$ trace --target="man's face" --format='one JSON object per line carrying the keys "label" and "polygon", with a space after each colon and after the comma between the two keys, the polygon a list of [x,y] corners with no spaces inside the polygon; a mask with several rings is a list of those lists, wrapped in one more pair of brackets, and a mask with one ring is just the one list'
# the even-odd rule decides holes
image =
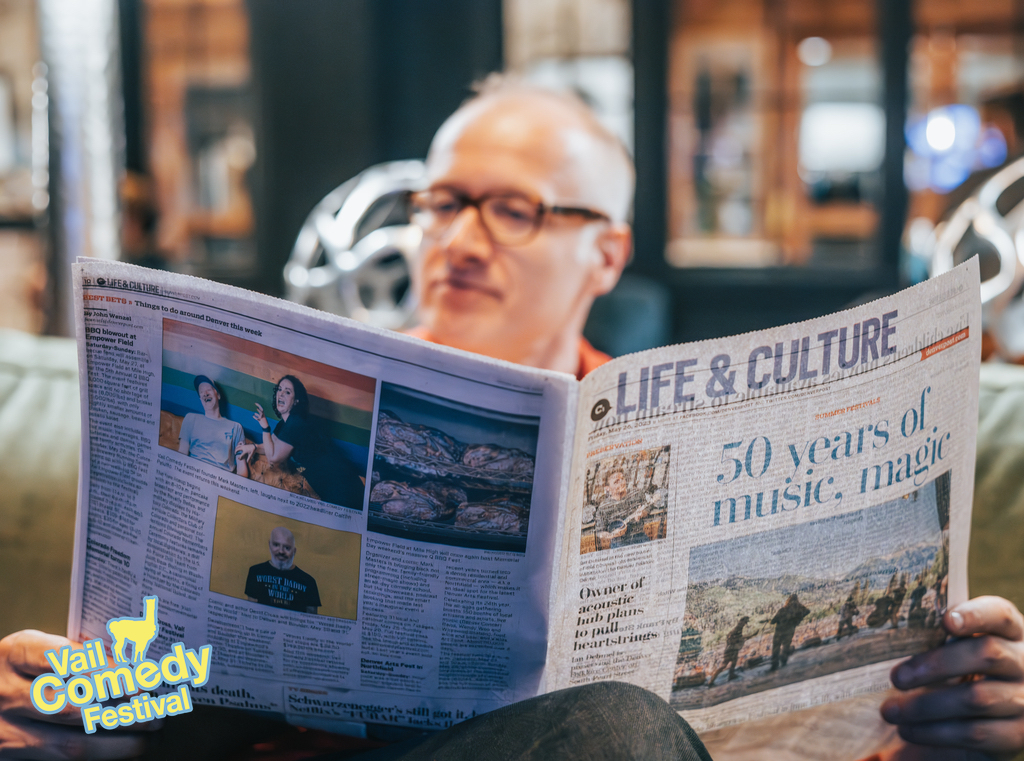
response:
{"label": "man's face", "polygon": [[623,473],[616,471],[609,476],[606,487],[609,495],[616,500],[620,500],[624,498],[628,490],[627,482]]}
{"label": "man's face", "polygon": [[[447,229],[426,233],[414,271],[421,321],[436,340],[448,345],[518,362],[537,353],[555,332],[582,325],[593,297],[603,290],[597,272],[606,264],[596,240],[610,223],[571,216],[546,215],[536,235],[524,245],[499,245],[482,225],[478,210],[467,205]],[[517,193],[547,205],[577,206],[604,212],[599,193],[588,191],[571,155],[573,136],[586,143],[578,128],[561,127],[551,119],[539,119],[534,111],[520,107],[518,114],[508,104],[481,110],[447,133],[439,133],[428,160],[428,184],[433,189],[448,189],[475,199],[490,193]]]}
{"label": "man's face", "polygon": [[271,565],[280,570],[286,570],[291,568],[296,550],[293,535],[289,532],[276,529],[272,532],[269,544],[271,559],[270,558]]}
{"label": "man's face", "polygon": [[208,414],[219,410],[220,396],[215,387],[208,383],[203,382],[199,384],[197,391],[205,413]]}

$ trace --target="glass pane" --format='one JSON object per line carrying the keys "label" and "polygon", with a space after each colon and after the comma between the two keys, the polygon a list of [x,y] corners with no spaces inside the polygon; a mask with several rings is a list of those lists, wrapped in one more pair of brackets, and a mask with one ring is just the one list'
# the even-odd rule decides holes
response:
{"label": "glass pane", "polygon": [[869,2],[844,3],[840,14],[834,6],[802,0],[780,0],[774,3],[712,4],[678,2],[670,58],[669,129],[669,220],[667,261],[678,267],[769,267],[785,265],[847,270],[874,267],[881,162],[884,155],[884,115],[881,105],[881,74],[875,42],[874,5]]}
{"label": "glass pane", "polygon": [[[45,137],[40,145],[39,127],[45,128],[47,97],[45,69],[41,64],[35,3],[29,0],[0,3],[0,222],[31,221],[34,215],[46,209],[48,200],[45,190],[47,186],[45,157],[39,166],[40,150],[46,151]],[[44,124],[37,123],[41,115]]]}
{"label": "glass pane", "polygon": [[125,258],[234,282],[255,266],[254,219],[250,182],[256,155],[251,88],[248,17],[243,0],[191,0],[144,0],[145,109],[148,126],[148,160],[151,177],[139,177],[124,206],[133,213],[132,198],[136,198],[142,214],[150,203],[158,218],[153,236],[138,236],[138,246],[125,245]]}
{"label": "glass pane", "polygon": [[48,140],[47,129],[48,85],[39,47],[37,8],[34,0],[9,0],[0,3],[0,327],[39,333],[47,324],[44,307],[48,285],[45,237],[42,226],[49,203],[48,186]]}
{"label": "glass pane", "polygon": [[954,28],[917,34],[913,43],[911,63],[911,101],[907,127],[908,148],[905,163],[905,177],[911,196],[907,243],[914,254],[925,256],[933,227],[1009,159],[1019,155],[1023,149],[1021,129],[1024,125],[1024,63],[1019,38],[1005,32],[1014,21],[1008,8],[1000,29],[985,33],[972,24],[966,25],[970,32],[960,33]]}
{"label": "glass pane", "polygon": [[631,9],[628,0],[505,0],[503,5],[504,21],[504,48],[506,69],[544,87],[575,92],[587,102],[604,125],[632,152],[633,144],[633,71],[629,56]]}

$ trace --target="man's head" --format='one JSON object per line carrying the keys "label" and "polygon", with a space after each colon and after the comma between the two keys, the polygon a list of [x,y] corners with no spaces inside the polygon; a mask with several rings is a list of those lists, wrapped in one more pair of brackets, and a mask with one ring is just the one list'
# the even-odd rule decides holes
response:
{"label": "man's head", "polygon": [[623,470],[619,469],[614,469],[608,473],[605,482],[605,488],[608,495],[615,500],[622,500],[626,495],[628,491],[628,482]]}
{"label": "man's head", "polygon": [[291,531],[283,527],[276,527],[271,533],[269,544],[271,565],[280,570],[287,570],[292,568],[296,551],[294,536]]}
{"label": "man's head", "polygon": [[[578,338],[594,298],[613,288],[630,254],[631,236],[627,220],[632,196],[633,168],[625,149],[578,99],[515,82],[501,81],[489,85],[448,119],[435,136],[427,158],[427,187],[470,202],[452,218],[427,230],[414,272],[422,322],[435,339],[448,345],[522,363],[573,371],[556,360],[569,352],[575,362]],[[509,243],[489,230],[480,207],[472,204],[493,195],[515,196],[544,209],[533,233]]]}
{"label": "man's head", "polygon": [[219,417],[220,411],[220,402],[221,398],[214,382],[208,377],[204,375],[197,375],[194,379],[194,387],[197,393],[206,416],[215,417]]}

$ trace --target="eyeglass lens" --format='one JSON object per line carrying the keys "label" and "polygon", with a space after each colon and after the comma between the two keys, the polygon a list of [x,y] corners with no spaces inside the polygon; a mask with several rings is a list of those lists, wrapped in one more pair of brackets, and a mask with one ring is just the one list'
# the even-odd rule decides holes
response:
{"label": "eyeglass lens", "polygon": [[524,242],[535,232],[539,222],[540,206],[529,199],[515,194],[487,195],[475,201],[450,191],[441,189],[414,194],[412,198],[412,217],[414,222],[430,233],[440,232],[448,227],[467,205],[477,206],[483,226],[497,243],[508,244]]}

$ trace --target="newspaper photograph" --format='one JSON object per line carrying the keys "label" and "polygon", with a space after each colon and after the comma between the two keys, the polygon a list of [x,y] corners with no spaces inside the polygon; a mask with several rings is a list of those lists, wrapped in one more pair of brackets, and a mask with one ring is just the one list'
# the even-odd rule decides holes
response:
{"label": "newspaper photograph", "polygon": [[[363,506],[375,380],[204,327],[164,318],[160,435],[159,444],[255,481],[343,507],[361,510]],[[266,452],[261,427],[271,427],[267,416],[274,424],[273,435],[288,447],[287,458],[281,452]]]}
{"label": "newspaper photograph", "polygon": [[539,423],[539,418],[497,413],[386,383],[381,388],[368,526],[371,531],[457,546],[525,552],[527,538]]}
{"label": "newspaper photograph", "polygon": [[948,564],[949,472],[900,498],[874,507],[691,549],[688,589],[671,703],[680,709],[712,706],[737,697],[929,649],[945,640],[940,620],[945,604]]}
{"label": "newspaper photograph", "polygon": [[586,503],[583,510],[580,554],[661,539],[666,537],[668,480],[670,445],[655,449],[636,451],[629,455],[615,455],[597,460],[588,468],[586,478]]}
{"label": "newspaper photograph", "polygon": [[224,497],[219,497],[214,528],[209,591],[275,608],[357,621],[361,535],[354,532],[342,531],[275,515]]}
{"label": "newspaper photograph", "polygon": [[[768,330],[630,355],[601,366],[581,382],[571,495],[567,507],[561,593],[546,685],[554,689],[609,679],[632,682],[658,693],[700,731],[887,689],[893,663],[941,643],[940,611],[967,598],[966,561],[974,473],[980,322],[977,264],[971,261],[946,276],[842,313]],[[660,509],[659,527],[650,525]]]}

